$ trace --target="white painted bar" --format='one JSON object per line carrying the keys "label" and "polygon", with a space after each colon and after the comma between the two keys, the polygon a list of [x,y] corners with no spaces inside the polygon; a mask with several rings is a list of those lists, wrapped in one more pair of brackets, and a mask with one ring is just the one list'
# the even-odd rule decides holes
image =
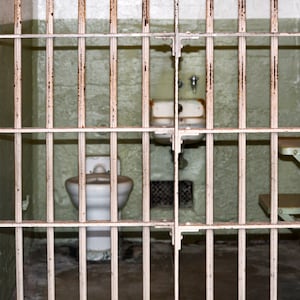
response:
{"label": "white painted bar", "polygon": [[[212,37],[207,37],[206,40],[206,129],[214,129],[214,85],[213,81],[214,77],[214,41]],[[209,226],[214,223],[213,201],[214,199],[213,191],[214,181],[214,175],[213,171],[214,161],[213,153],[214,143],[214,137],[212,133],[208,133],[206,136],[206,222]],[[206,232],[206,300],[214,300],[214,231],[209,228]],[[214,0],[206,0],[206,32],[211,34],[214,30]]]}
{"label": "white painted bar", "polygon": [[[271,40],[270,65],[271,82],[270,90],[271,100],[270,107],[270,119],[271,117],[270,127],[274,128],[278,127],[278,37],[272,37]],[[278,133],[271,133],[271,169],[270,173],[271,195],[271,210],[270,217],[273,224],[278,222]],[[271,229],[270,236],[270,299],[275,300],[277,299],[278,278],[278,229]],[[271,25],[270,23],[271,32],[278,32],[278,0],[270,0],[270,19]]]}
{"label": "white painted bar", "polygon": [[[149,119],[150,87],[150,41],[149,37],[143,37],[142,44],[142,122],[143,128],[149,128],[150,124]],[[143,211],[142,213],[144,222],[150,222],[150,136],[148,132],[144,132],[142,136],[143,181]],[[143,227],[143,300],[150,300],[150,279],[151,275],[150,264],[151,259],[150,240],[150,227]],[[142,33],[150,33],[150,0],[143,0],[142,13]]]}
{"label": "white painted bar", "polygon": [[[102,128],[99,127],[95,128],[88,127],[82,128],[70,128],[72,127],[64,128],[59,128],[57,127],[52,129],[42,128],[0,128],[0,133],[47,133],[51,132],[56,133],[86,133],[91,132],[98,133],[123,132],[128,132],[132,133],[153,132],[173,134],[175,128],[150,127],[152,128],[134,127]],[[180,129],[179,132],[181,135],[190,134],[197,134],[201,133],[208,134],[212,134],[220,133],[224,134],[237,133],[277,133],[297,133],[300,131],[300,127],[291,127],[269,128],[251,128],[249,127],[244,129],[234,128],[227,128],[197,129]]]}
{"label": "white painted bar", "polygon": [[[117,92],[118,68],[118,53],[117,38],[113,37],[110,40],[110,128],[118,128],[117,113],[118,109],[117,102],[118,93]],[[111,198],[111,221],[114,222],[118,221],[117,192],[117,154],[118,150],[117,137],[117,132],[111,132],[110,137],[110,161],[111,167],[110,178],[111,182],[110,186]],[[118,300],[119,296],[118,285],[118,227],[111,227],[111,300]],[[110,33],[117,33],[118,17],[118,0],[110,0]]]}
{"label": "white painted bar", "polygon": [[[14,124],[15,128],[22,128],[22,40],[18,38],[14,40]],[[15,221],[22,223],[22,134],[17,132],[14,136],[15,171]],[[24,299],[24,285],[23,262],[23,232],[22,228],[16,228],[15,230],[16,248],[16,292],[17,300],[20,300]],[[22,34],[22,13],[21,8],[22,4],[22,0],[14,0],[14,34]]]}
{"label": "white painted bar", "polygon": [[[83,38],[81,37],[90,38],[107,38],[112,37],[117,38],[140,37],[153,37],[161,39],[174,39],[174,33],[166,33],[162,32],[152,33],[140,33],[136,32],[134,33],[95,33],[93,34],[89,33],[81,34],[77,33],[61,34],[63,33],[45,34],[0,34],[0,39],[13,39],[17,38],[24,39],[49,38]],[[249,32],[245,33],[227,32],[201,33],[192,33],[189,32],[185,33],[177,33],[183,39],[194,39],[202,37],[206,38],[209,37],[300,37],[300,32],[279,32],[275,33],[265,32]]]}
{"label": "white painted bar", "polygon": [[[53,39],[49,37],[46,41],[46,112],[46,128],[53,128],[54,110],[53,96],[54,62]],[[54,155],[53,142],[53,133],[50,132],[46,134],[46,186],[47,208],[47,222],[54,222],[54,180],[53,159]],[[47,227],[47,256],[48,290],[48,300],[55,300],[55,268],[54,245],[54,227]],[[54,29],[53,10],[54,12],[53,0],[47,0],[46,13],[46,30],[48,34],[52,34]]]}
{"label": "white painted bar", "polygon": [[[247,128],[246,117],[247,113],[246,112],[246,37],[239,37],[238,46],[238,67],[239,75],[238,73],[239,97],[239,128]],[[239,224],[246,224],[246,133],[240,133],[238,137],[239,149],[239,177],[238,181],[239,201],[239,206],[238,220]],[[238,300],[246,300],[246,232],[243,228],[238,231]],[[238,0],[238,32],[246,32],[246,0]]]}
{"label": "white painted bar", "polygon": [[172,236],[174,247],[174,299],[177,300],[179,299],[179,270],[180,266],[179,257],[179,252],[181,248],[181,234],[179,230],[179,164],[179,154],[181,151],[181,138],[179,134],[179,122],[178,118],[179,112],[178,110],[179,92],[178,84],[179,80],[179,61],[181,54],[181,39],[179,35],[179,0],[174,0],[174,30],[173,51],[175,72],[174,77],[174,88],[175,86],[174,95],[174,129],[172,145],[174,157],[174,202],[173,209],[174,227],[172,232]]}
{"label": "white painted bar", "polygon": [[[85,107],[86,103],[85,98],[85,75],[86,61],[85,38],[78,38],[78,128],[85,128]],[[86,169],[85,165],[86,149],[85,133],[78,133],[78,161],[79,183],[79,222],[84,223],[86,222]],[[80,227],[79,230],[79,288],[80,300],[87,300],[87,264],[86,260],[87,258],[86,251],[86,227]],[[83,34],[85,33],[86,21],[86,0],[78,0],[78,33]]]}
{"label": "white painted bar", "polygon": [[[51,227],[60,228],[99,227],[97,226],[109,227],[113,227],[113,226],[121,228],[122,227],[151,227],[159,229],[173,229],[174,223],[172,220],[164,221],[159,220],[157,221],[144,222],[142,221],[135,221],[125,220],[116,222],[104,221],[89,221],[85,223],[77,222],[73,221],[65,222],[44,222],[36,220],[32,221],[25,221],[24,219],[22,223],[16,222],[12,220],[0,221],[0,228],[30,228],[34,227],[39,228],[46,228]],[[211,229],[212,230],[231,230],[229,229],[235,230],[244,229],[248,230],[259,229],[300,229],[300,221],[289,222],[285,221],[282,221],[275,224],[271,224],[270,222],[251,222],[244,224],[240,224],[236,222],[228,222],[222,223],[216,222],[211,225],[203,223],[190,222],[179,224],[180,232],[185,233],[190,232],[194,232]]]}

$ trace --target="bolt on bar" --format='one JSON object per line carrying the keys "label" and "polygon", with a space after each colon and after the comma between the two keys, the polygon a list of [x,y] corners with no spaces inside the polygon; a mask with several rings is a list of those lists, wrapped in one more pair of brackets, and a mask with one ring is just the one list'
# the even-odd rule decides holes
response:
{"label": "bolt on bar", "polygon": [[[149,87],[150,81],[150,41],[149,37],[143,37],[142,42],[142,122],[143,128],[149,128],[149,113],[150,91]],[[142,144],[143,186],[143,222],[150,222],[150,185],[149,187],[150,179],[150,137],[149,132],[143,132],[142,137]],[[143,300],[150,300],[150,227],[143,227]],[[143,0],[142,5],[142,33],[150,33],[150,0]]]}
{"label": "bolt on bar", "polygon": [[[47,38],[46,43],[46,128],[53,128],[53,114],[54,110],[53,95],[54,61],[53,42],[53,38]],[[46,186],[47,208],[47,222],[54,222],[54,198],[53,161],[54,152],[53,145],[53,133],[50,132],[46,134]],[[48,290],[48,300],[55,300],[55,269],[54,246],[54,227],[47,227],[47,256]],[[48,34],[52,34],[54,26],[54,17],[53,19],[54,7],[53,0],[47,0],[46,7],[46,30]]]}
{"label": "bolt on bar", "polygon": [[[270,72],[271,76],[270,81],[270,103],[270,119],[271,117],[270,126],[272,128],[278,128],[278,37],[271,37],[270,64]],[[270,216],[272,225],[278,223],[278,133],[275,132],[271,134],[271,168],[270,172],[271,180],[271,211]],[[278,271],[278,229],[275,228],[270,231],[271,242],[270,240],[270,299],[277,299]],[[278,0],[270,0],[270,10],[271,14],[270,19],[271,22],[270,27],[272,33],[278,33]]]}
{"label": "bolt on bar", "polygon": [[[85,128],[85,107],[86,103],[85,98],[85,77],[86,59],[85,38],[78,38],[78,128]],[[85,163],[86,149],[85,133],[78,133],[78,161],[79,183],[79,222],[86,223],[86,172]],[[87,300],[87,273],[86,250],[86,227],[80,227],[79,230],[79,288],[80,300]],[[85,33],[86,21],[86,0],[78,0],[78,33],[83,34]]]}
{"label": "bolt on bar", "polygon": [[[213,81],[214,79],[214,42],[213,37],[207,37],[206,40],[206,129],[214,129],[214,118],[213,114],[214,110],[214,85]],[[206,224],[210,225],[214,223],[213,202],[213,187],[214,183],[213,172],[214,158],[213,160],[214,137],[213,133],[208,133],[206,136]],[[211,229],[207,229],[206,234],[206,300],[214,300],[214,231]],[[206,32],[210,34],[214,32],[214,0],[206,0]]]}
{"label": "bolt on bar", "polygon": [[[238,81],[239,89],[238,87],[239,128],[247,128],[246,119],[246,38],[241,36],[238,42]],[[239,180],[238,184],[239,196],[239,207],[238,220],[239,224],[246,224],[246,133],[239,133],[238,139],[239,151]],[[246,298],[246,230],[241,228],[238,232],[238,299],[242,300]],[[246,32],[246,0],[239,0],[238,5],[238,30],[240,34]]]}
{"label": "bolt on bar", "polygon": [[[18,129],[22,127],[22,41],[19,37],[14,40],[14,127]],[[15,164],[15,221],[18,223],[22,223],[22,133],[15,133],[14,138],[14,142],[15,150],[14,148]],[[23,262],[23,232],[22,228],[15,228],[16,250],[16,286],[17,300],[24,299],[24,285]],[[20,35],[22,34],[22,0],[15,0],[14,5],[14,33]]]}

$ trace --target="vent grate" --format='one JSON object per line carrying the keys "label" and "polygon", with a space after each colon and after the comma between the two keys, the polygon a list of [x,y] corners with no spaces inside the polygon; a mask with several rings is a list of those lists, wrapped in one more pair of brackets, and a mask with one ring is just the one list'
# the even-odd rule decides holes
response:
{"label": "vent grate", "polygon": [[[150,181],[150,194],[151,208],[158,207],[172,207],[174,203],[174,181]],[[188,208],[192,207],[193,201],[193,181],[179,181],[179,208]]]}

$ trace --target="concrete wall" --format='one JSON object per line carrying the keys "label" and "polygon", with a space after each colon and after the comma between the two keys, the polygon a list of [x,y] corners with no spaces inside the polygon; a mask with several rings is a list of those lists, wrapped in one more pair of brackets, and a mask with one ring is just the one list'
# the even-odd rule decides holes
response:
{"label": "concrete wall", "polygon": [[[237,40],[232,38],[217,38],[215,42],[215,127],[237,127]],[[119,38],[118,117],[120,126],[141,126],[141,46],[140,41]],[[108,126],[109,118],[109,47],[107,39],[87,39],[87,85],[86,89],[87,105],[87,126]],[[248,96],[247,119],[248,126],[269,126],[269,38],[252,38],[247,40],[249,47],[247,54],[247,92]],[[237,167],[237,135],[216,135],[215,150],[215,221],[232,221],[237,219]],[[76,65],[77,53],[77,41],[56,40],[55,62],[55,127],[77,126],[77,69]],[[269,192],[269,135],[253,135],[248,135],[247,160],[247,216],[249,221],[268,219],[258,205],[258,194]],[[299,39],[280,39],[280,112],[279,117],[281,126],[298,126],[299,70]],[[76,135],[68,134],[56,135],[55,156],[55,195],[57,219],[77,219],[77,211],[72,206],[63,184],[67,178],[77,174],[77,145]],[[140,219],[142,214],[141,155],[141,136],[137,134],[119,134],[119,154],[121,161],[121,172],[134,179],[134,189],[127,204],[122,213],[123,218]],[[180,97],[184,99],[195,97],[205,98],[205,45],[203,40],[184,42],[179,78],[185,83],[180,92]],[[181,221],[205,221],[205,147],[203,143],[197,147],[186,149],[184,154],[190,165],[180,172],[180,178],[194,181],[194,209],[182,209],[180,213]],[[151,39],[151,99],[173,98],[173,62],[168,42]],[[34,126],[41,126],[45,123],[44,104],[45,94],[45,55],[43,44],[39,43],[40,51],[35,52],[34,61],[35,71],[34,78],[38,78],[34,91]],[[45,147],[42,141],[34,150],[34,164],[35,176],[40,180],[34,185],[35,215],[39,218],[45,219]],[[193,32],[205,30],[203,18],[205,9],[205,1],[180,3],[180,30]],[[151,179],[164,180],[172,179],[173,170],[169,148],[157,145],[153,142],[151,146]],[[173,31],[173,1],[151,1],[151,32]],[[119,6],[119,32],[140,32],[141,1],[130,2],[130,11],[127,2],[120,1]],[[108,2],[90,1],[87,10],[87,32],[108,32]],[[250,1],[247,8],[248,31],[269,31],[269,2]],[[77,6],[70,6],[70,1],[56,2],[55,23],[56,32],[77,32]],[[215,31],[236,31],[237,1],[224,2],[216,0],[215,8],[216,14]],[[288,178],[297,178],[299,170],[295,162],[279,160],[280,177],[279,186],[280,192],[300,192],[296,181]],[[287,7],[280,1],[280,31],[299,31],[299,2],[291,1]],[[87,154],[109,154],[109,137],[105,135],[89,134],[87,142]],[[40,0],[38,10],[33,13],[36,20],[35,32],[44,32],[44,11]],[[151,218],[158,219],[172,217],[172,209],[153,209]],[[193,94],[189,86],[189,77],[194,74],[200,77],[197,93]]]}
{"label": "concrete wall", "polygon": [[[237,40],[232,38],[217,38],[215,42],[215,127],[237,127],[237,90]],[[238,179],[237,135],[217,134],[215,145],[215,221],[233,221],[237,219]],[[119,38],[119,65],[118,90],[119,126],[141,126],[141,41],[128,40]],[[87,85],[86,89],[87,109],[86,117],[88,126],[109,126],[109,50],[108,41],[97,39],[87,39]],[[248,40],[247,63],[247,94],[248,98],[247,117],[248,126],[269,126],[269,50],[269,38],[252,38]],[[56,40],[55,61],[55,127],[77,126],[77,48],[76,41]],[[298,39],[280,39],[279,116],[280,126],[298,126],[299,108],[298,104],[299,94],[298,80],[299,74],[299,43]],[[249,221],[258,221],[267,219],[258,204],[258,194],[269,192],[269,136],[265,134],[249,134],[247,152],[247,216]],[[55,195],[57,219],[77,219],[77,211],[72,206],[63,184],[67,178],[77,174],[77,137],[73,134],[57,134],[55,148]],[[121,161],[121,173],[134,179],[134,189],[127,204],[122,213],[123,218],[140,219],[142,214],[141,149],[141,136],[137,134],[119,134],[119,153]],[[180,98],[187,99],[193,97],[205,98],[205,45],[203,40],[184,41],[179,77],[185,83],[180,92]],[[180,210],[181,221],[205,221],[205,144],[201,143],[198,147],[186,148],[184,154],[189,163],[187,167],[180,172],[180,178],[194,181],[194,208]],[[152,39],[151,44],[151,99],[173,98],[173,60],[168,42]],[[34,58],[35,71],[34,78],[38,78],[34,93],[34,126],[45,126],[45,100],[45,53],[42,43],[40,51],[36,51]],[[34,184],[35,214],[39,218],[45,219],[45,147],[41,139],[41,145],[34,147],[34,175],[40,180]],[[164,180],[172,179],[173,171],[169,147],[159,146],[152,141],[151,150],[151,179]],[[279,186],[280,192],[300,192],[297,180],[299,173],[298,167],[294,162],[279,160],[280,175]],[[88,134],[87,139],[87,154],[109,154],[109,140],[107,135]],[[204,22],[185,19],[180,21],[181,31],[191,31],[204,30]],[[76,20],[56,20],[56,32],[76,32]],[[253,19],[248,22],[248,31],[269,31],[269,21],[264,19]],[[236,31],[236,20],[220,19],[215,22],[215,31]],[[152,32],[172,31],[172,20],[152,20],[151,27]],[[88,32],[107,32],[108,20],[88,20]],[[122,19],[119,23],[120,30],[132,32],[140,31],[140,23],[136,20]],[[281,19],[280,30],[299,31],[299,21],[292,19]],[[152,209],[152,218],[159,219],[172,217],[172,209]],[[194,74],[200,77],[197,93],[193,94],[189,84],[189,77]],[[44,26],[43,21],[36,21],[36,31],[43,30]]]}
{"label": "concrete wall", "polygon": [[[181,19],[205,19],[206,0],[181,0],[179,3],[179,15]],[[151,19],[172,19],[174,14],[174,0],[168,0],[162,1],[160,0],[150,0],[150,15]],[[215,16],[216,19],[237,19],[238,0],[214,0]],[[118,19],[140,19],[142,10],[142,0],[121,1],[118,1]],[[54,0],[55,12],[56,19],[77,19],[77,1],[71,0]],[[109,0],[87,0],[87,18],[92,19],[109,19]],[[252,0],[247,2],[247,18],[256,19],[267,19],[270,15],[270,1]],[[283,1],[279,1],[279,18],[298,18],[300,9],[299,1],[295,0],[289,0],[288,4]],[[41,20],[45,19],[45,0],[24,0],[26,3],[32,1],[32,18]],[[6,0],[0,0],[0,6],[2,2]]]}

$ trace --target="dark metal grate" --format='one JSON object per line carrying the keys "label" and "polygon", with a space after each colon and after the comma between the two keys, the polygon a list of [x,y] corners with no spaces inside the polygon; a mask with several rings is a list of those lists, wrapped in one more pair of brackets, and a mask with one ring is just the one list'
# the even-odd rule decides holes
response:
{"label": "dark metal grate", "polygon": [[[150,194],[151,208],[158,207],[172,207],[174,203],[174,181],[150,181]],[[192,207],[193,201],[193,181],[179,181],[179,208],[187,208]]]}

